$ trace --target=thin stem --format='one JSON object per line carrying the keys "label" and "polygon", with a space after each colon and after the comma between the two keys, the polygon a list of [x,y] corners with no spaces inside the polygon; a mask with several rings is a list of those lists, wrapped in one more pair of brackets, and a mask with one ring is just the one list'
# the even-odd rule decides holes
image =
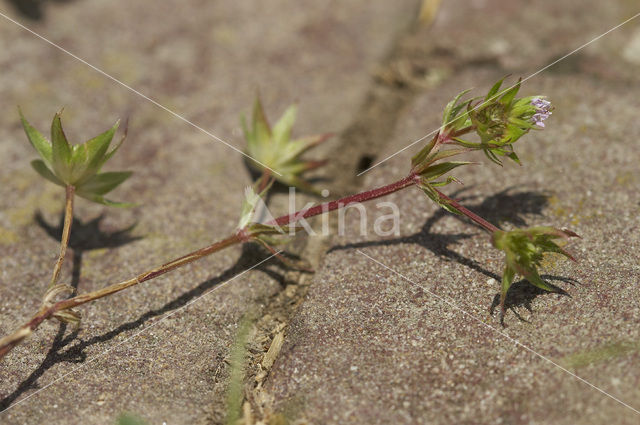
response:
{"label": "thin stem", "polygon": [[417,177],[414,173],[396,182],[375,189],[344,197],[340,199],[323,203],[310,208],[306,210],[299,211],[292,214],[282,216],[266,224],[271,225],[275,224],[279,226],[283,226],[293,223],[302,219],[307,218],[342,208],[354,203],[359,203],[382,197],[417,183]]}
{"label": "thin stem", "polygon": [[[12,334],[0,340],[0,358],[4,357],[8,352],[27,337],[44,321],[53,317],[59,312],[102,298],[143,282],[147,281],[187,264],[235,244],[247,241],[260,233],[250,233],[245,229],[240,229],[233,235],[141,274],[131,279],[116,283],[99,290],[58,302],[50,306],[43,306],[31,319]],[[283,226],[307,218],[342,208],[354,203],[364,202],[382,197],[419,183],[420,177],[414,173],[398,181],[381,187],[320,204],[311,208],[277,218],[266,224]],[[490,232],[498,230],[498,228],[462,206],[456,201],[448,197],[434,188],[442,199],[447,201],[464,214]],[[73,188],[67,188],[67,217],[72,217],[72,204]],[[68,231],[72,223],[65,220],[66,233],[63,232],[63,247],[68,244]],[[269,178],[269,174],[263,174],[260,186],[265,185]],[[64,258],[64,250],[61,250],[61,258]]]}
{"label": "thin stem", "polygon": [[463,214],[472,220],[491,233],[500,230],[499,228],[489,222],[466,208],[453,199],[447,196],[438,190],[434,188],[434,189],[438,194],[441,199],[445,200]]}
{"label": "thin stem", "polygon": [[257,184],[258,188],[257,193],[259,194],[263,192],[272,181],[271,170],[266,168],[264,168],[263,172],[260,177]]}
{"label": "thin stem", "polygon": [[60,245],[60,252],[53,271],[52,278],[49,285],[49,289],[57,283],[68,245],[73,218],[73,209],[74,203],[75,187],[71,185],[66,185],[66,193],[65,212],[63,230]]}
{"label": "thin stem", "polygon": [[197,260],[232,245],[245,241],[247,237],[240,234],[235,234],[213,244],[195,251],[137,276],[131,279],[120,282],[95,291],[58,302],[49,307],[45,306],[26,323],[15,332],[7,337],[0,339],[0,358],[1,358],[28,336],[44,321],[52,317],[58,312],[72,308],[107,296],[123,290],[127,288],[152,279],[187,264]]}
{"label": "thin stem", "polygon": [[470,125],[457,131],[452,132],[449,136],[451,138],[458,137],[465,134],[475,130],[476,127],[474,125]]}

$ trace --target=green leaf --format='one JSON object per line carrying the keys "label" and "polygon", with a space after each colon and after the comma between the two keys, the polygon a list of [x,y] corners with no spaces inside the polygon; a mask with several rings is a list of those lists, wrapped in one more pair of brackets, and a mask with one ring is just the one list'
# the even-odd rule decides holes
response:
{"label": "green leaf", "polygon": [[427,168],[419,174],[423,180],[428,181],[437,178],[450,171],[460,166],[465,165],[472,164],[472,162],[464,161],[451,161],[433,165]]}
{"label": "green leaf", "polygon": [[71,148],[63,131],[60,118],[60,112],[54,116],[51,129],[52,149],[52,162],[53,170],[58,177],[66,183],[71,184]]}
{"label": "green leaf", "polygon": [[259,200],[261,199],[260,194],[256,193],[253,187],[245,187],[245,196],[242,207],[240,220],[237,226],[237,229],[241,230],[243,229],[252,222],[256,207]]}
{"label": "green leaf", "polygon": [[532,268],[522,273],[525,279],[535,286],[541,289],[551,292],[556,292],[556,288],[547,283],[543,280],[541,278],[535,268]]}
{"label": "green leaf", "polygon": [[451,149],[439,151],[428,158],[428,163],[432,163],[442,159],[454,156],[465,153],[470,151],[472,149],[466,148],[460,148],[456,149]]}
{"label": "green leaf", "polygon": [[508,90],[505,93],[500,99],[500,103],[504,104],[505,105],[510,105],[514,99],[520,88],[521,83],[521,79],[519,79],[517,83],[512,87]]}
{"label": "green leaf", "polygon": [[89,140],[83,144],[75,147],[72,154],[72,162],[74,167],[73,180],[79,182],[93,174],[98,172],[108,148],[119,125],[119,120],[110,129],[99,135]]}
{"label": "green leaf", "polygon": [[422,182],[419,185],[419,186],[429,198],[445,210],[458,215],[463,215],[460,211],[449,203],[446,199],[442,199],[437,192],[430,183]]}
{"label": "green leaf", "polygon": [[428,163],[425,164],[425,161],[429,155],[435,144],[437,138],[433,138],[428,144],[421,149],[418,153],[413,156],[411,160],[412,168],[412,172],[418,173],[422,171]]}
{"label": "green leaf", "polygon": [[46,179],[55,184],[65,187],[66,185],[59,179],[53,173],[47,166],[43,160],[39,159],[31,161],[31,165],[37,173]]}
{"label": "green leaf", "polygon": [[301,138],[297,140],[291,140],[291,131],[296,115],[296,106],[290,106],[280,118],[272,130],[267,121],[260,99],[256,98],[254,104],[251,128],[250,130],[243,121],[243,127],[247,143],[246,155],[256,161],[247,161],[249,166],[254,169],[260,171],[267,169],[273,172],[275,179],[285,185],[298,187],[303,190],[318,193],[319,191],[312,188],[311,184],[301,179],[301,175],[305,172],[323,164],[323,161],[306,161],[299,156],[328,138],[331,134],[325,134]]}
{"label": "green leaf", "polygon": [[274,140],[277,144],[286,144],[290,139],[292,127],[296,119],[297,109],[295,105],[290,105],[282,116],[274,126],[272,130],[272,136]]}
{"label": "green leaf", "polygon": [[520,165],[522,165],[520,160],[516,153],[513,151],[506,155],[515,162]]}
{"label": "green leaf", "polygon": [[97,167],[98,170],[116,153],[126,139],[128,132],[128,127],[126,127],[125,126],[124,133],[116,145],[108,152],[102,157],[102,159]]}
{"label": "green leaf", "polygon": [[443,115],[443,121],[442,126],[445,127],[454,121],[460,111],[464,106],[470,104],[471,100],[466,101],[459,105],[458,106],[458,102],[462,96],[463,96],[472,90],[470,89],[464,91],[459,94],[451,101],[446,105]]}
{"label": "green leaf", "polygon": [[138,205],[134,203],[116,202],[112,201],[105,198],[102,195],[82,192],[76,192],[77,195],[83,198],[103,205],[117,207],[122,208],[126,208]]}
{"label": "green leaf", "polygon": [[515,276],[515,270],[508,265],[506,265],[503,272],[502,281],[502,297],[504,298],[506,295],[511,286]]}
{"label": "green leaf", "polygon": [[503,166],[502,162],[500,160],[496,155],[494,152],[494,149],[484,149],[484,152],[487,157],[493,162],[500,166]]}
{"label": "green leaf", "polygon": [[506,77],[504,77],[495,83],[489,91],[486,97],[485,96],[485,100],[489,100],[493,98],[498,92],[503,82]]}
{"label": "green leaf", "polygon": [[272,133],[265,115],[263,107],[261,101],[259,97],[257,97],[254,104],[253,115],[253,132],[254,136],[258,142],[266,141],[270,138]]}
{"label": "green leaf", "polygon": [[452,176],[448,176],[446,180],[444,181],[431,181],[430,180],[429,185],[433,187],[440,187],[445,186],[453,182],[457,183],[462,184],[459,180]]}
{"label": "green leaf", "polygon": [[253,132],[248,128],[246,120],[246,118],[243,113],[240,118],[241,124],[246,141],[247,140],[248,147],[249,151],[254,149],[255,141],[255,137]]}
{"label": "green leaf", "polygon": [[77,187],[78,193],[83,192],[81,193],[103,195],[109,192],[119,185],[132,175],[132,172],[107,172],[94,175],[81,185]]}
{"label": "green leaf", "polygon": [[24,117],[19,107],[18,109],[23,127],[30,143],[46,163],[51,164],[52,160],[52,148],[51,144],[44,136],[28,123],[28,122]]}

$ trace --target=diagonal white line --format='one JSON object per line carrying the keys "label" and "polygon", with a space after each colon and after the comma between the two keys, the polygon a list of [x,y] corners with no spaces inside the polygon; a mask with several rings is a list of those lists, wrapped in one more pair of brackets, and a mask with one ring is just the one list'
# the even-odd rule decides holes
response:
{"label": "diagonal white line", "polygon": [[122,86],[141,97],[205,134],[218,141],[249,159],[268,169],[277,175],[282,175],[268,166],[247,154],[224,140],[187,119],[183,116],[168,108],[116,78],[79,57],[62,47],[39,34],[8,16],[0,12],[0,16],[2,17],[63,52],[84,64],[105,77]]}
{"label": "diagonal white line", "polygon": [[183,306],[167,314],[157,321],[144,328],[117,344],[88,360],[83,364],[60,376],[36,391],[32,393],[11,405],[4,410],[0,412],[1,414],[31,398],[35,395],[58,382],[68,376],[83,368],[94,361],[103,357],[120,346],[126,343],[137,336],[155,326],[159,323],[205,297],[211,293],[223,287],[232,281],[259,266],[282,252],[282,250],[280,250],[240,273],[205,293],[199,297],[189,302]]}
{"label": "diagonal white line", "polygon": [[[640,12],[623,22],[596,37],[561,57],[521,80],[521,83],[523,83],[563,60],[579,51],[615,30],[640,16]],[[435,134],[452,122],[451,121],[444,124],[437,129],[414,141],[408,145],[389,156],[366,169],[358,174],[356,176],[360,176],[399,154],[418,143]],[[482,103],[461,115],[462,116],[466,116],[470,112],[475,110],[483,104]],[[494,98],[498,96],[506,90],[513,88],[517,84],[515,84],[507,89],[502,89]]]}
{"label": "diagonal white line", "polygon": [[556,367],[580,381],[636,413],[640,415],[640,411],[631,406],[593,384],[577,375],[545,356],[539,353],[527,346],[521,343],[504,332],[494,327],[489,325],[474,315],[467,312],[446,298],[439,295],[421,286],[407,277],[386,265],[366,254],[360,250],[356,249],[358,253],[366,257],[377,264],[394,273],[409,282],[421,288],[436,298],[475,321],[499,334],[515,344],[523,348],[531,353]]}

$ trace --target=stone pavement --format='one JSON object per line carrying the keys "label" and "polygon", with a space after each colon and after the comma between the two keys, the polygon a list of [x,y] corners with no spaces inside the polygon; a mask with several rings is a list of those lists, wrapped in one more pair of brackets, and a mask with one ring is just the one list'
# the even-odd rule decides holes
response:
{"label": "stone pavement", "polygon": [[[401,208],[400,237],[358,236],[358,215],[350,214],[346,237],[312,238],[301,252],[320,264],[286,329],[284,344],[260,393],[280,419],[318,423],[476,423],[630,424],[639,421],[636,413],[538,356],[542,355],[636,409],[640,409],[638,255],[638,194],[640,175],[635,159],[640,131],[637,121],[640,55],[640,21],[634,21],[524,83],[523,94],[546,93],[556,106],[547,130],[527,136],[515,145],[525,166],[482,164],[456,173],[466,186],[445,188],[473,210],[503,226],[553,225],[570,227],[583,237],[570,246],[580,263],[548,262],[549,281],[567,290],[571,297],[542,293],[524,282],[513,285],[504,329],[489,311],[498,288],[501,259],[481,230],[439,210],[414,188],[390,197]],[[403,177],[416,146],[355,179],[357,170],[388,156],[439,126],[443,105],[461,90],[475,86],[480,93],[505,74],[526,77],[639,11],[634,1],[599,2],[451,1],[443,2],[431,27],[407,27],[417,14],[417,2],[197,2],[43,1],[40,21],[30,21],[5,2],[0,10],[240,149],[243,143],[237,116],[247,111],[258,88],[272,120],[294,100],[301,107],[295,131],[299,135],[329,131],[342,133],[321,149],[335,164],[325,174],[332,190],[373,187]],[[83,293],[123,279],[226,235],[235,227],[243,188],[250,180],[241,155],[0,17],[2,39],[0,93],[5,113],[1,114],[0,333],[7,334],[35,310],[55,259],[63,194],[60,189],[40,180],[27,164],[35,155],[17,122],[16,103],[43,133],[60,105],[70,139],[93,137],[118,118],[130,117],[129,139],[115,158],[113,168],[137,171],[112,197],[140,203],[139,208],[113,211],[79,200],[75,230],[79,236],[63,274]],[[122,410],[135,412],[152,424],[221,423],[228,368],[225,359],[242,315],[255,310],[271,316],[270,305],[295,285],[274,261],[244,275],[181,310],[188,303],[265,258],[257,249],[230,250],[83,309],[84,324],[79,334],[60,334],[56,323],[48,323],[0,364],[0,396],[4,407],[34,394],[0,415],[1,423],[111,423]],[[274,208],[286,207],[286,200],[277,195]],[[540,355],[515,344],[511,337]]]}
{"label": "stone pavement", "polygon": [[[545,293],[521,281],[511,289],[504,329],[488,310],[498,292],[502,260],[481,229],[437,209],[415,189],[391,195],[401,210],[401,237],[361,237],[357,235],[358,214],[352,214],[353,231],[348,237],[336,239],[313,280],[306,300],[290,325],[288,337],[267,383],[279,410],[303,416],[314,423],[545,424],[630,424],[639,422],[638,414],[557,367],[563,367],[636,409],[640,409],[640,322],[638,203],[640,180],[637,158],[640,129],[637,118],[639,82],[637,41],[640,36],[640,23],[635,22],[524,83],[522,94],[546,93],[557,108],[546,130],[530,135],[515,144],[524,165],[507,164],[501,170],[480,155],[471,158],[484,163],[455,173],[466,185],[446,187],[470,208],[502,226],[548,225],[571,228],[583,237],[571,245],[580,262],[552,261],[546,269],[549,281],[568,291],[569,297]],[[583,8],[567,2],[545,2],[534,7],[528,2],[479,2],[474,14],[464,10],[468,2],[445,2],[433,27],[406,40],[426,55],[413,65],[409,82],[428,81],[429,75],[444,75],[439,83],[421,93],[399,120],[393,138],[376,158],[386,158],[438,126],[444,104],[463,89],[477,86],[479,95],[505,74],[524,77],[632,15],[630,4],[589,5]],[[407,175],[410,157],[418,148],[402,153],[362,176],[364,188],[379,186]]]}
{"label": "stone pavement", "polygon": [[[64,198],[61,189],[41,180],[28,165],[35,156],[19,124],[16,105],[20,104],[29,120],[45,134],[54,113],[64,104],[63,124],[71,141],[82,141],[101,132],[119,118],[130,118],[129,138],[113,160],[112,169],[134,169],[135,175],[112,195],[114,199],[138,202],[140,207],[118,211],[78,200],[76,215],[87,226],[73,225],[78,236],[74,271],[69,261],[62,274],[83,293],[124,279],[230,234],[237,223],[244,187],[251,181],[241,155],[1,17],[3,47],[0,89],[3,111],[0,124],[1,174],[0,333],[7,334],[37,309],[57,254],[56,232]],[[251,2],[165,1],[161,2],[83,1],[42,4],[43,20],[30,21],[3,1],[0,11],[24,23],[33,30],[239,148],[244,146],[238,117],[249,110],[258,89],[271,116],[275,117],[288,105],[298,100],[301,114],[294,131],[299,135],[339,130],[350,122],[369,83],[369,71],[384,55],[396,32],[404,27],[414,8],[412,2],[353,2],[328,8],[291,1]],[[227,365],[224,361],[242,314],[260,307],[282,290],[282,271],[273,260],[196,302],[196,298],[264,259],[265,254],[232,249],[82,309],[85,324],[77,338],[56,336],[58,324],[48,323],[0,364],[0,393],[3,409],[34,393],[29,399],[0,414],[1,423],[112,423],[121,411],[132,411],[153,423],[181,424],[219,422],[224,411]],[[104,213],[97,236],[95,220]],[[113,235],[135,224],[131,232]]]}

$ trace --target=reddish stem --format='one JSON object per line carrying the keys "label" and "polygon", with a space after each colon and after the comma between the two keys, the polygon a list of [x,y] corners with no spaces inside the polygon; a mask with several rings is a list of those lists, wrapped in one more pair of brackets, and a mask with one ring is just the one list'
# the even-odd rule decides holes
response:
{"label": "reddish stem", "polygon": [[287,225],[299,220],[328,212],[345,207],[350,204],[363,202],[379,198],[400,190],[417,183],[417,175],[411,174],[405,178],[385,186],[341,198],[337,200],[326,202],[315,206],[308,209],[291,214],[282,216],[266,224],[271,225],[275,224],[279,226]]}
{"label": "reddish stem", "polygon": [[472,220],[491,233],[500,230],[500,229],[491,223],[469,210],[460,204],[455,200],[447,196],[435,188],[433,189],[437,192],[441,199],[445,200],[454,207],[466,216]]}

